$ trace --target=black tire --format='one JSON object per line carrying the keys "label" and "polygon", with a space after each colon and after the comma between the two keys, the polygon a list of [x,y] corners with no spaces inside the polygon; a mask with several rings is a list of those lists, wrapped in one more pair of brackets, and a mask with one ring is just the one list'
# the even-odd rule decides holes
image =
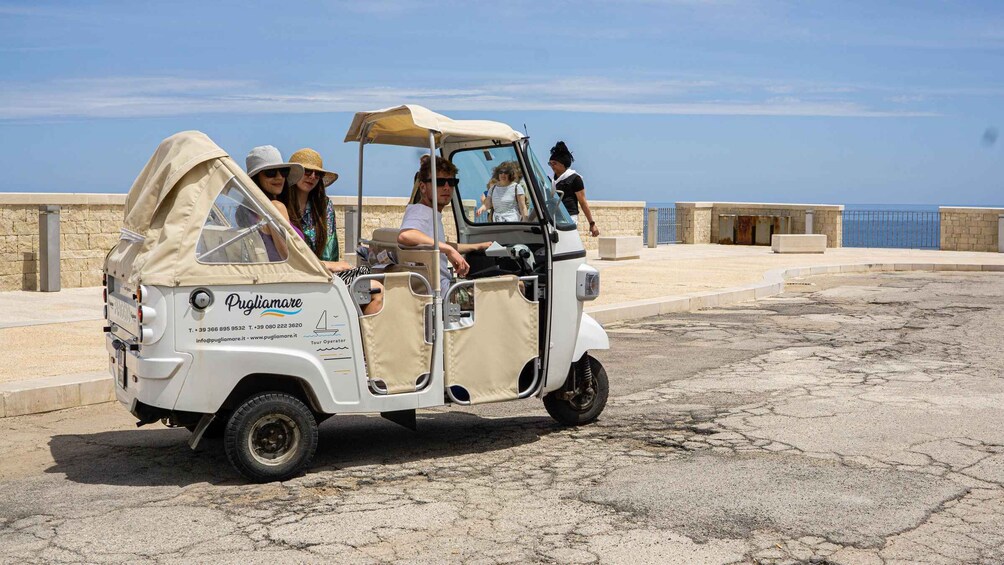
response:
{"label": "black tire", "polygon": [[228,420],[224,436],[224,446],[228,460],[239,473],[250,481],[261,483],[286,480],[300,473],[310,462],[315,453],[318,439],[317,424],[313,413],[303,402],[289,394],[277,392],[265,392],[251,396],[236,409]]}
{"label": "black tire", "polygon": [[[597,419],[603,410],[607,401],[609,390],[608,378],[605,370],[598,360],[586,354],[583,358],[573,364],[565,384],[562,388],[549,393],[543,398],[544,405],[549,415],[560,424],[571,426],[577,426],[590,423]],[[579,394],[569,399],[564,398],[573,380],[573,372],[577,372],[580,380],[587,362],[593,374],[594,392],[590,395],[583,391]]]}

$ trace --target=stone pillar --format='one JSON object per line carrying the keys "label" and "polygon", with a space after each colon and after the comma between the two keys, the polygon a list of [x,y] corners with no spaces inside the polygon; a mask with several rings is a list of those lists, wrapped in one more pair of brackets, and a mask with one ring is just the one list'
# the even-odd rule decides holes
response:
{"label": "stone pillar", "polygon": [[813,234],[814,222],[814,210],[809,209],[805,211],[805,234]]}
{"label": "stone pillar", "polygon": [[712,202],[676,202],[676,217],[681,231],[680,238],[683,244],[704,244],[711,243]]}
{"label": "stone pillar", "polygon": [[657,246],[658,228],[658,208],[649,208],[647,211],[648,216],[647,235],[648,244],[646,245],[650,248],[654,248]]}
{"label": "stone pillar", "polygon": [[61,290],[60,279],[60,205],[41,205],[39,209],[39,271],[40,277],[39,290],[45,292],[57,292]]}
{"label": "stone pillar", "polygon": [[1004,214],[998,214],[998,253],[1004,253]]}
{"label": "stone pillar", "polygon": [[344,215],[344,235],[343,239],[344,251],[344,260],[350,263],[355,263],[356,251],[358,246],[357,235],[357,227],[358,217],[356,207],[352,206],[348,206],[345,210]]}

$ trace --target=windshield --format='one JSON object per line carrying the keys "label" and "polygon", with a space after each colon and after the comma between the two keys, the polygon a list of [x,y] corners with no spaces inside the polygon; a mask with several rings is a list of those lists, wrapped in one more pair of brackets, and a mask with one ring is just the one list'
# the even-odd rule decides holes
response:
{"label": "windshield", "polygon": [[529,187],[514,146],[503,146],[462,150],[453,154],[451,160],[458,169],[459,195],[464,205],[464,216],[468,223],[534,223],[538,221]]}
{"label": "windshield", "polygon": [[546,199],[545,204],[548,212],[554,220],[556,228],[560,230],[574,230],[578,228],[561,202],[561,199],[554,189],[553,184],[549,176],[544,171],[528,143],[525,152],[533,170],[533,174],[538,181]]}

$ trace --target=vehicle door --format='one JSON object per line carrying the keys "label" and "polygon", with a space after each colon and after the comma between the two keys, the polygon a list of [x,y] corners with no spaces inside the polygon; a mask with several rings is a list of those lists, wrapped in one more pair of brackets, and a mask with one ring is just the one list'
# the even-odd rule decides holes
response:
{"label": "vehicle door", "polygon": [[539,290],[546,284],[547,244],[537,202],[528,183],[526,170],[515,145],[453,147],[449,157],[458,169],[459,184],[452,203],[458,239],[465,243],[496,242],[503,245],[488,253],[471,252],[467,257],[470,268],[468,279],[453,284],[444,297],[445,326],[444,333],[444,381],[447,395],[456,403],[473,404],[517,399],[531,395],[539,389],[541,348],[546,305]]}

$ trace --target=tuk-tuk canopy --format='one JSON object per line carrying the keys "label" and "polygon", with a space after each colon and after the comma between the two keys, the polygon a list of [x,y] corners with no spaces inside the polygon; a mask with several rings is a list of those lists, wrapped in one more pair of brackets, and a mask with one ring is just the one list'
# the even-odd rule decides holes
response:
{"label": "tuk-tuk canopy", "polygon": [[437,145],[445,142],[484,141],[513,142],[525,137],[504,123],[484,120],[454,120],[417,105],[403,105],[379,110],[356,113],[344,141],[419,147],[429,147],[429,132],[435,132]]}
{"label": "tuk-tuk canopy", "polygon": [[327,282],[332,279],[330,273],[280,215],[271,213],[285,230],[289,257],[284,261],[261,263],[203,263],[196,260],[198,240],[219,194],[235,178],[261,210],[272,212],[270,201],[245,172],[203,132],[185,131],[164,139],[133,184],[126,199],[122,237],[110,254],[106,263],[109,273],[117,278],[147,285],[178,286],[291,282]]}

